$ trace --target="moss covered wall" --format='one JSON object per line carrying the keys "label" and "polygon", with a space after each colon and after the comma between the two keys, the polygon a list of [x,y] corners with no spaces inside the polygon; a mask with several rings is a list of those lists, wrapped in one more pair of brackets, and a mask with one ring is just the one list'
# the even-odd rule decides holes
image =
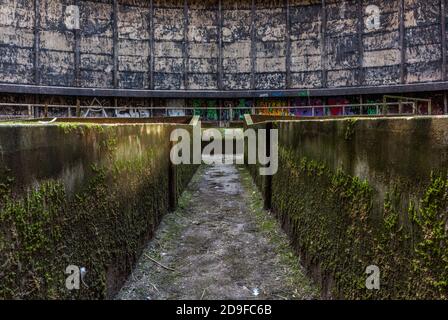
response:
{"label": "moss covered wall", "polygon": [[[130,272],[144,245],[151,237],[160,219],[170,209],[170,185],[169,136],[172,129],[181,126],[191,130],[189,125],[173,124],[87,124],[58,123],[49,125],[34,124],[0,125],[0,299],[33,299],[48,298],[76,299],[111,298]],[[81,285],[80,290],[67,291],[65,284],[66,277],[65,270],[68,265],[76,265],[87,269],[85,281],[88,287]],[[179,166],[174,170],[178,195],[188,183],[196,168]]]}
{"label": "moss covered wall", "polygon": [[[321,284],[323,297],[361,299],[372,298],[385,299],[400,298],[409,299],[413,298],[448,299],[448,118],[439,118],[404,118],[319,120],[274,122],[273,126],[279,129],[279,170],[272,180],[272,208],[279,218],[310,273]],[[370,265],[377,265],[380,269],[381,290],[366,290],[366,268]],[[256,166],[252,166],[251,171],[262,190],[266,181],[257,175]],[[267,124],[261,123],[254,126],[260,128]]]}

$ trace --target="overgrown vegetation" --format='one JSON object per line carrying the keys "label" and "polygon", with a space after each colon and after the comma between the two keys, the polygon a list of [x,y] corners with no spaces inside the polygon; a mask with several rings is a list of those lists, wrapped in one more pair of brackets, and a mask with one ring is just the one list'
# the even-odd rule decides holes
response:
{"label": "overgrown vegetation", "polygon": [[[281,147],[279,151],[279,172],[273,177],[272,206],[282,224],[291,237],[293,245],[301,255],[311,275],[320,282],[323,297],[337,297],[353,299],[414,299],[448,299],[448,249],[447,242],[448,220],[448,179],[446,175],[433,175],[429,177],[427,186],[418,194],[409,194],[409,186],[398,181],[390,186],[382,204],[378,202],[378,191],[367,181],[348,175],[342,171],[333,172],[325,164],[299,156],[294,150]],[[366,275],[365,270],[368,265],[378,265],[381,271],[381,290],[367,290],[365,286]],[[250,173],[256,177],[257,184],[263,190],[265,181],[258,176],[257,166],[249,166]]]}
{"label": "overgrown vegetation", "polygon": [[[41,181],[33,187],[29,186],[22,188],[13,187],[14,178],[13,171],[3,168],[0,175],[0,299],[58,299],[63,298],[94,299],[110,297],[119,287],[129,273],[146,241],[150,238],[162,215],[169,211],[168,186],[168,134],[165,145],[147,143],[142,151],[129,158],[124,158],[118,152],[127,148],[127,136],[120,140],[112,128],[104,136],[104,130],[93,127],[62,126],[61,130],[66,134],[75,134],[74,130],[82,130],[95,134],[105,159],[91,164],[84,174],[83,184],[75,192],[68,192],[62,180],[56,179],[47,179]],[[68,291],[65,286],[65,270],[68,265],[76,265],[87,269],[86,282],[89,287],[81,286],[80,290]],[[190,179],[196,168],[183,168],[177,175],[178,183],[182,188]]]}

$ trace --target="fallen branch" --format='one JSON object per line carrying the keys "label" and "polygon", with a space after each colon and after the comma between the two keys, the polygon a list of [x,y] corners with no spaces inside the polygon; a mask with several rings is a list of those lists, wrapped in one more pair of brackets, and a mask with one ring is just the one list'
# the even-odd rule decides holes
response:
{"label": "fallen branch", "polygon": [[176,270],[167,266],[166,266],[149,256],[150,255],[145,254],[145,258],[146,257],[156,264],[165,269],[171,271],[175,272]]}

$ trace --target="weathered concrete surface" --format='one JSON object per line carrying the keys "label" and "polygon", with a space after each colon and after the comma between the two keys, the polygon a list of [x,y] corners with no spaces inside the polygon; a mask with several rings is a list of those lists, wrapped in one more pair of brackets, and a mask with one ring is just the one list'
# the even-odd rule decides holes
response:
{"label": "weathered concrete surface", "polygon": [[[16,0],[0,0],[0,81],[10,83],[111,88],[115,71],[119,88],[146,89],[217,89],[221,63],[223,90],[251,89],[284,89],[287,85],[287,75],[290,75],[289,88],[307,88],[388,85],[392,84],[442,81],[442,38],[442,0],[405,0],[403,11],[400,6],[402,0],[341,1],[327,0],[324,7],[321,0],[290,0],[288,9],[284,0],[269,1],[263,0],[249,1],[221,1],[221,15],[218,0],[199,1],[119,0],[115,14],[112,0],[91,1],[38,0],[39,8],[34,8],[34,1]],[[119,62],[114,71],[114,58]],[[115,28],[114,15],[118,17]]]}
{"label": "weathered concrete surface", "polygon": [[[448,117],[329,119],[298,121],[276,121],[271,116],[267,121],[273,121],[273,127],[279,129],[279,172],[272,177],[272,208],[291,237],[295,248],[300,253],[314,278],[321,284],[324,296],[360,299],[370,298],[385,299],[448,299],[447,268],[448,246]],[[372,264],[380,268],[381,290],[366,290],[366,268]],[[259,177],[255,166],[249,167],[260,188],[269,195],[269,179]],[[257,123],[254,128],[264,128],[267,123]]]}
{"label": "weathered concrete surface", "polygon": [[[182,127],[190,131],[192,126],[177,124],[162,124],[128,123],[124,124],[92,123],[59,123],[45,124],[26,122],[21,124],[0,124],[0,299],[103,299],[114,295],[132,268],[143,247],[151,237],[162,216],[173,207],[177,194],[181,193],[195,171],[196,166],[169,166],[170,143],[169,139],[172,129]],[[70,264],[87,269],[86,285],[72,291],[66,289],[66,269]]]}
{"label": "weathered concrete surface", "polygon": [[[262,201],[246,170],[229,165],[215,165],[201,168],[182,198],[180,208],[174,213],[168,215],[163,219],[154,239],[145,250],[136,268],[116,298],[121,299],[312,299],[316,291],[303,274],[298,259],[294,258],[285,234],[281,231],[274,218],[262,209]],[[149,257],[174,270],[167,270],[151,261]]]}

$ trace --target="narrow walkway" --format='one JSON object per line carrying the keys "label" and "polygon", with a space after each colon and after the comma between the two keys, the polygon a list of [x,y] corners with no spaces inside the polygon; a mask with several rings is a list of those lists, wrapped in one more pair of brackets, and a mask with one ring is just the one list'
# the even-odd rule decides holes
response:
{"label": "narrow walkway", "polygon": [[262,202],[259,194],[245,169],[229,165],[201,166],[189,187],[180,200],[178,210],[165,216],[154,238],[145,250],[137,265],[135,270],[117,296],[116,299],[311,299],[316,296],[316,291],[305,276],[290,248],[287,238],[273,217],[262,209]]}

